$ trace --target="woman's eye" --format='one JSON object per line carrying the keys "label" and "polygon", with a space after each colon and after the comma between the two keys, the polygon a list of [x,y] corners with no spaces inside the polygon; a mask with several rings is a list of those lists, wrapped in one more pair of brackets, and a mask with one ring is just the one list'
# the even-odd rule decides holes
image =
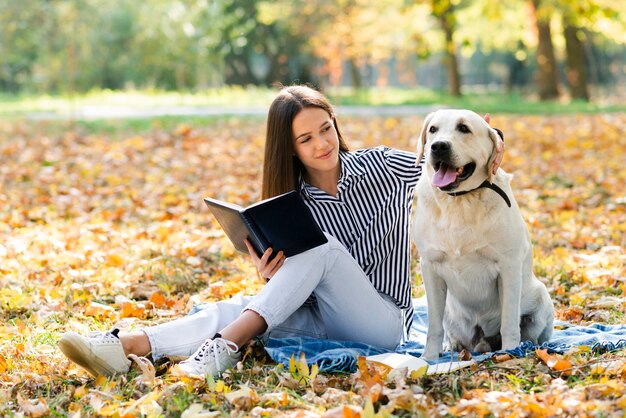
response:
{"label": "woman's eye", "polygon": [[471,132],[468,126],[464,124],[459,124],[456,129],[463,133],[471,133]]}
{"label": "woman's eye", "polygon": [[438,128],[435,126],[430,126],[429,131],[430,133],[434,133],[437,132]]}
{"label": "woman's eye", "polygon": [[330,127],[331,126],[327,126],[322,129],[322,133],[326,133],[325,132],[329,131]]}

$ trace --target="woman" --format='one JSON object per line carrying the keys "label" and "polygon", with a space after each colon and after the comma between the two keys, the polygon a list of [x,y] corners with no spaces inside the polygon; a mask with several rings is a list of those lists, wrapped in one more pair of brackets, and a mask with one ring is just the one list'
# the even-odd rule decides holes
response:
{"label": "woman", "polygon": [[69,331],[58,342],[65,355],[94,375],[125,372],[130,368],[129,353],[141,356],[151,353],[154,359],[167,355],[190,356],[178,365],[180,372],[191,375],[218,375],[241,359],[241,348],[256,336],[277,337],[302,336],[362,342],[392,350],[407,338],[412,319],[409,222],[414,188],[421,173],[421,166],[415,166],[415,154],[381,147],[350,152],[342,137],[331,105],[321,93],[307,86],[291,86],[281,90],[269,109],[263,173],[263,199],[295,189],[299,190],[328,239],[328,243],[287,259],[280,251],[270,262],[271,248],[259,259],[248,243],[252,261],[267,283],[259,294],[253,297],[238,297],[216,303],[197,313],[171,322],[129,333],[114,330],[85,337]]}

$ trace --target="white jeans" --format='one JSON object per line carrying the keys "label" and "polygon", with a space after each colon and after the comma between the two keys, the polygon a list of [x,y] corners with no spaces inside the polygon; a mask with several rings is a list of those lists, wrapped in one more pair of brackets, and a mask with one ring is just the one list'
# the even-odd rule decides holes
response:
{"label": "white jeans", "polygon": [[[400,343],[403,333],[403,317],[401,309],[396,306],[391,297],[380,293],[374,288],[361,268],[341,243],[335,238],[327,234],[328,243],[287,259],[284,264],[257,296],[249,297],[239,296],[212,304],[208,308],[189,316],[143,330],[149,339],[154,359],[167,355],[189,356],[207,339],[211,338],[240,315],[243,310],[253,310],[266,320],[268,328],[264,336],[273,338],[304,336],[326,339],[356,341],[392,350]],[[306,301],[312,293],[316,296],[316,302]]]}

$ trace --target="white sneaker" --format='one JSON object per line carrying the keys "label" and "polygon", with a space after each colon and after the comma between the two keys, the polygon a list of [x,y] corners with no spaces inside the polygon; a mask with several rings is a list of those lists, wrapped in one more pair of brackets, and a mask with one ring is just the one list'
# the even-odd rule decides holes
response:
{"label": "white sneaker", "polygon": [[197,351],[186,360],[178,364],[178,369],[186,375],[203,376],[209,375],[218,376],[224,371],[233,367],[241,358],[241,354],[237,345],[231,341],[221,338],[207,339]]}
{"label": "white sneaker", "polygon": [[91,332],[85,337],[73,332],[68,332],[63,335],[58,344],[61,350],[67,358],[84,368],[95,377],[100,375],[111,376],[116,373],[127,373],[131,365],[131,361],[127,359],[120,341],[117,335],[119,329],[115,329],[107,332]]}

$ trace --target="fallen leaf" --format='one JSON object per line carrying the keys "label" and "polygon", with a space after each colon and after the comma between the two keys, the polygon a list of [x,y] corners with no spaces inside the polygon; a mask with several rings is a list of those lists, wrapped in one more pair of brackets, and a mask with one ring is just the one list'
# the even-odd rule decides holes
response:
{"label": "fallen leaf", "polygon": [[558,371],[562,371],[567,374],[571,374],[572,364],[568,361],[564,360],[554,355],[549,355],[546,349],[537,349],[536,352],[538,357],[549,367],[554,370]]}
{"label": "fallen leaf", "polygon": [[36,399],[30,399],[24,398],[19,392],[17,395],[17,400],[21,410],[28,416],[34,418],[40,417],[48,415],[50,411],[48,406],[44,398],[40,397]]}

